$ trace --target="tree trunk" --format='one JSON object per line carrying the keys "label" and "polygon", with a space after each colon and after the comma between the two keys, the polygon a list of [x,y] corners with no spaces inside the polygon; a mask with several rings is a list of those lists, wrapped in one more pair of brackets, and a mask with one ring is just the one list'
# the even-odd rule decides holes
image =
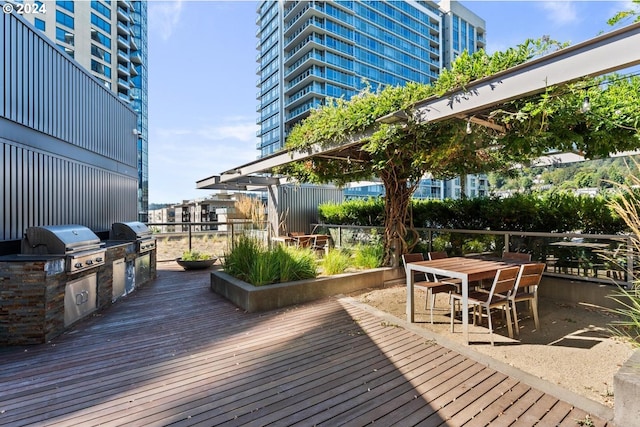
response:
{"label": "tree trunk", "polygon": [[407,252],[408,245],[406,241],[407,231],[407,227],[410,212],[409,207],[412,195],[415,189],[415,185],[408,185],[407,181],[402,179],[396,179],[396,175],[392,169],[386,173],[382,174],[381,178],[385,187],[385,219],[384,244],[385,254],[384,265],[395,267],[400,266],[400,259],[402,254]]}

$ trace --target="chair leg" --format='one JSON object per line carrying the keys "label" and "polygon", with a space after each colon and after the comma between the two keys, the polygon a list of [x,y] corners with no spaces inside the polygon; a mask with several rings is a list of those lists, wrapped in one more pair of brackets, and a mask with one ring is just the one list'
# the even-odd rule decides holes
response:
{"label": "chair leg", "polygon": [[493,332],[492,321],[491,317],[490,308],[487,306],[488,324],[489,329],[490,333],[490,339],[492,347],[494,345]]}
{"label": "chair leg", "polygon": [[435,295],[432,291],[431,294],[430,303],[430,322],[433,326],[434,321],[433,320],[433,312],[434,312],[436,293]]}
{"label": "chair leg", "polygon": [[453,295],[451,295],[450,298],[451,313],[450,320],[450,327],[452,334],[454,331],[454,306],[456,298],[453,297]]}
{"label": "chair leg", "polygon": [[513,329],[511,321],[511,312],[508,302],[507,305],[503,307],[504,311],[506,315],[507,324],[508,332],[510,338],[513,339],[514,337]]}
{"label": "chair leg", "polygon": [[531,307],[533,314],[535,327],[538,332],[540,329],[539,319],[538,314],[537,300],[538,299],[535,298],[531,299]]}
{"label": "chair leg", "polygon": [[512,312],[514,321],[515,331],[516,335],[519,336],[519,327],[517,311],[516,305],[517,305],[515,301],[513,301],[512,308]]}

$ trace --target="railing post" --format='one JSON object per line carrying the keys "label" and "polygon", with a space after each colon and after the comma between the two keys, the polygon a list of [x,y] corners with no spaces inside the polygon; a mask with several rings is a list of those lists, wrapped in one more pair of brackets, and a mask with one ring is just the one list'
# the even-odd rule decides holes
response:
{"label": "railing post", "polygon": [[504,236],[504,248],[503,252],[509,252],[510,250],[510,237],[509,233],[506,233]]}
{"label": "railing post", "polygon": [[428,250],[429,252],[433,251],[432,243],[433,237],[433,231],[434,230],[430,229],[427,231],[428,243]]}
{"label": "railing post", "polygon": [[192,224],[189,223],[188,226],[188,248],[191,253],[192,250]]}

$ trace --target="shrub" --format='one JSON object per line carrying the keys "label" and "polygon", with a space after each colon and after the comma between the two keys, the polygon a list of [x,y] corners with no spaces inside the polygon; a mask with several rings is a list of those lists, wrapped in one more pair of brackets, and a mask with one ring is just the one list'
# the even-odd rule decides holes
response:
{"label": "shrub", "polygon": [[332,249],[326,254],[322,260],[321,265],[324,275],[330,275],[344,273],[351,264],[351,256],[349,252],[345,250]]}
{"label": "shrub", "polygon": [[199,252],[200,251],[191,250],[193,251],[184,251],[182,254],[181,259],[184,261],[192,261],[209,260],[213,258],[212,255]]}
{"label": "shrub", "polygon": [[316,260],[313,254],[309,249],[288,248],[278,246],[270,250],[253,238],[246,236],[240,236],[235,241],[233,247],[225,256],[223,264],[224,271],[236,278],[257,286],[283,282],[313,278],[317,276]]}
{"label": "shrub", "polygon": [[380,243],[373,244],[356,246],[353,257],[353,262],[355,267],[364,268],[376,268],[382,265],[384,257],[384,246]]}

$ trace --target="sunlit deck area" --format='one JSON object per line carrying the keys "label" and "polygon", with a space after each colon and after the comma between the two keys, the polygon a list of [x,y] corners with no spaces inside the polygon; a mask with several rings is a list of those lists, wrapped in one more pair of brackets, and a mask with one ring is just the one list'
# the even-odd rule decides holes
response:
{"label": "sunlit deck area", "polygon": [[95,425],[279,425],[366,425],[477,426],[537,425],[544,426],[613,425],[608,421],[590,413],[590,409],[562,399],[561,393],[546,393],[518,375],[507,375],[438,344],[416,331],[396,325],[346,299],[332,298],[292,308],[256,314],[245,313],[209,290],[209,271],[183,271],[172,263],[159,263],[157,280],[128,296],[114,306],[78,323],[73,329],[45,345],[0,348],[0,425],[90,426]]}

